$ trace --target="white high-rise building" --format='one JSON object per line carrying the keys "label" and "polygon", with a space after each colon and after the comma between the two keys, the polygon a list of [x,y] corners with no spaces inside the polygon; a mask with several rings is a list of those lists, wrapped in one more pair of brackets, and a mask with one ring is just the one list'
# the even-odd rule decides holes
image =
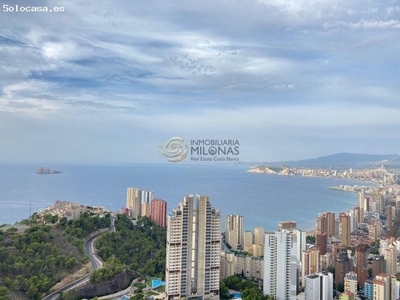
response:
{"label": "white high-rise building", "polygon": [[254,228],[254,244],[264,244],[264,240],[265,236],[264,228],[259,226]]}
{"label": "white high-rise building", "polygon": [[168,218],[167,227],[166,270],[166,286],[165,291],[168,299],[187,299],[199,297],[195,299],[208,299],[215,300],[219,299],[220,263],[221,235],[221,216],[219,211],[214,209],[211,204],[208,197],[196,195],[184,196],[184,199]]}
{"label": "white high-rise building", "polygon": [[297,295],[299,271],[298,268],[298,261],[296,257],[297,248],[296,245],[296,235],[284,232],[265,232],[264,253],[264,279],[263,283],[264,287],[264,294],[274,296],[276,300],[295,300]]}
{"label": "white high-rise building", "polygon": [[352,232],[356,230],[357,228],[357,224],[355,215],[354,210],[350,210],[349,212],[348,210],[348,215],[350,219],[350,232]]}
{"label": "white high-rise building", "polygon": [[249,246],[253,245],[253,243],[254,237],[253,232],[249,231],[245,231],[244,233],[244,237],[243,248],[247,246]]}
{"label": "white high-rise building", "polygon": [[296,235],[296,257],[301,263],[302,261],[302,253],[306,248],[306,232],[298,229],[296,228],[292,228],[288,229],[282,229],[278,231],[290,233]]}
{"label": "white high-rise building", "polygon": [[131,218],[138,219],[139,216],[147,215],[148,217],[150,214],[150,203],[154,196],[153,197],[154,193],[153,191],[142,190],[137,188],[128,188],[127,191],[127,202],[126,206],[129,210],[129,215]]}
{"label": "white high-rise building", "polygon": [[225,241],[230,245],[232,250],[238,250],[238,244],[239,246],[238,239],[238,234],[237,230],[227,230],[225,233]]}
{"label": "white high-rise building", "polygon": [[305,300],[333,300],[333,273],[316,273],[314,274],[310,274],[305,277]]}
{"label": "white high-rise building", "polygon": [[241,245],[243,250],[243,246],[244,240],[243,242],[244,236],[244,220],[243,216],[239,215],[228,215],[226,218],[226,232],[232,231],[236,231],[237,237],[238,238],[234,239],[235,243],[237,243],[237,245],[233,244],[233,241],[228,239],[226,242],[235,249],[239,245]]}
{"label": "white high-rise building", "polygon": [[142,203],[146,203],[150,204],[154,197],[154,192],[152,191],[142,190],[141,193],[141,199]]}

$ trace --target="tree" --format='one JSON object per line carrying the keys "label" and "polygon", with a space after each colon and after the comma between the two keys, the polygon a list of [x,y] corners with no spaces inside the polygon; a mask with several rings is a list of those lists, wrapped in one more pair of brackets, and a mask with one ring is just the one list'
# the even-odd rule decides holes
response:
{"label": "tree", "polygon": [[306,243],[311,244],[315,244],[316,240],[315,236],[306,236]]}
{"label": "tree", "polygon": [[222,280],[220,283],[220,299],[225,300],[231,299],[232,298],[230,294],[229,295],[229,290],[228,288]]}
{"label": "tree", "polygon": [[243,290],[242,295],[242,299],[245,300],[263,300],[264,297],[257,290],[253,288],[251,288]]}
{"label": "tree", "polygon": [[10,288],[12,284],[12,280],[8,277],[5,277],[4,280],[4,286],[8,288]]}
{"label": "tree", "polygon": [[375,248],[370,248],[370,252],[369,250],[370,254],[379,254],[379,249]]}
{"label": "tree", "polygon": [[239,290],[239,286],[242,281],[238,276],[235,275],[227,277],[224,281],[225,285],[230,289],[232,289]]}
{"label": "tree", "polygon": [[13,234],[19,231],[18,230],[18,229],[14,227],[12,227],[6,230],[7,235],[8,234]]}
{"label": "tree", "polygon": [[6,299],[8,291],[6,287],[0,287],[0,300]]}

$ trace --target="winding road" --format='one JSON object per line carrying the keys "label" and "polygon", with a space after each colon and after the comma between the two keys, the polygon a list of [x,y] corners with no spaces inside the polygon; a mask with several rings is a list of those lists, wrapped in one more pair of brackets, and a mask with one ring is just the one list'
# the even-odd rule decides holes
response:
{"label": "winding road", "polygon": [[111,217],[111,223],[110,227],[106,230],[92,234],[86,241],[84,246],[86,254],[92,264],[92,270],[87,274],[81,278],[67,285],[60,289],[59,289],[41,299],[44,300],[55,300],[59,298],[63,292],[70,290],[83,284],[89,281],[91,273],[96,270],[102,267],[102,262],[95,253],[94,248],[94,243],[97,238],[101,235],[108,232],[113,231],[115,232],[115,219]]}

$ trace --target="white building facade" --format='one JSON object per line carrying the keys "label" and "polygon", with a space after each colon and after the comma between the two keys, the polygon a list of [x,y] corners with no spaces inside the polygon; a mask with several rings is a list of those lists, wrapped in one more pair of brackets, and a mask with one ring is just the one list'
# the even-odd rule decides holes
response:
{"label": "white building facade", "polygon": [[166,264],[166,295],[168,300],[177,299],[189,299],[195,297],[206,299],[215,300],[219,299],[220,265],[221,233],[221,216],[219,211],[214,209],[211,204],[208,197],[196,195],[184,196],[184,199],[168,218],[167,233]]}
{"label": "white building facade", "polygon": [[299,271],[298,269],[297,250],[296,235],[284,232],[265,232],[264,253],[264,278],[263,285],[264,294],[274,296],[276,300],[295,300],[297,295]]}

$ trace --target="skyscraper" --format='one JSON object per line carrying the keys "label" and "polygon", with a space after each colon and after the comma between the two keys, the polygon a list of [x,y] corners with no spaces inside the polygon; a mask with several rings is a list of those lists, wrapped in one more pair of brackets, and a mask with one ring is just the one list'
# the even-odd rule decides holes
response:
{"label": "skyscraper", "polygon": [[340,213],[339,215],[341,230],[341,240],[342,246],[349,246],[351,245],[350,218],[349,216],[344,213]]}
{"label": "skyscraper", "polygon": [[279,221],[278,226],[279,230],[277,231],[282,232],[284,232],[294,234],[296,237],[296,256],[297,260],[301,262],[302,260],[302,251],[306,249],[306,232],[303,231],[296,228],[296,222],[292,221]]}
{"label": "skyscraper", "polygon": [[335,271],[335,281],[337,285],[344,284],[344,280],[345,274],[349,272],[351,269],[351,260],[349,260],[348,256],[343,253],[341,253],[341,255],[336,260],[334,265]]}
{"label": "skyscraper", "polygon": [[316,227],[317,231],[316,233],[317,235],[322,234],[326,231],[328,238],[336,236],[335,235],[335,213],[330,212],[326,212],[321,214],[317,217]]}
{"label": "skyscraper", "polygon": [[365,207],[365,193],[363,189],[358,193],[358,207],[360,207],[360,222],[363,223],[364,221],[364,217],[365,211],[368,211],[368,208]]}
{"label": "skyscraper", "polygon": [[376,275],[373,281],[373,299],[376,300],[389,300],[396,299],[396,276],[384,273],[379,273],[381,274]]}
{"label": "skyscraper", "polygon": [[367,259],[366,261],[367,254],[366,247],[360,246],[359,245],[356,249],[355,254],[355,259],[356,257],[355,264],[355,270],[357,274],[358,282],[360,288],[364,288],[364,281],[367,280],[368,276]]}
{"label": "skyscraper", "polygon": [[373,199],[376,205],[376,212],[377,212],[381,215],[383,214],[384,210],[384,204],[385,202],[384,197],[382,193],[382,191],[379,187],[379,189],[374,189],[373,192]]}
{"label": "skyscraper", "polygon": [[316,240],[318,249],[319,249],[321,255],[325,255],[327,252],[327,233],[325,232],[321,234],[318,234]]}
{"label": "skyscraper", "polygon": [[129,211],[129,217],[136,219],[141,216],[150,216],[150,202],[153,198],[154,191],[143,190],[136,188],[127,188],[127,202],[126,206]]}
{"label": "skyscraper", "polygon": [[150,204],[153,199],[154,196],[154,192],[152,191],[142,190],[141,193],[141,199],[142,203],[146,203]]}
{"label": "skyscraper", "polygon": [[393,221],[393,207],[390,205],[388,205],[386,209],[387,215],[387,229],[390,231],[392,227]]}
{"label": "skyscraper", "polygon": [[296,256],[296,235],[284,232],[265,232],[264,257],[265,262],[264,267],[264,294],[274,296],[276,300],[295,300],[298,286],[298,266]]}
{"label": "skyscraper", "polygon": [[302,251],[306,249],[306,232],[298,229],[296,228],[295,228],[289,231],[295,235],[296,235],[296,248],[297,246],[296,253],[296,257],[301,263],[302,261]]}
{"label": "skyscraper", "polygon": [[396,244],[397,243],[393,242],[388,245],[387,249],[384,250],[385,263],[386,269],[386,273],[392,275],[396,275],[397,273],[397,249]]}
{"label": "skyscraper", "polygon": [[162,227],[166,227],[167,215],[167,202],[164,201],[160,199],[152,199],[151,202],[151,220],[156,223],[160,226]]}
{"label": "skyscraper", "polygon": [[141,203],[141,216],[145,216],[150,217],[150,208],[151,208],[149,203]]}
{"label": "skyscraper", "polygon": [[142,199],[141,201],[142,192],[140,189],[134,188],[128,188],[127,191],[127,202],[126,206],[129,210],[129,216],[132,218],[137,219],[141,214],[141,209]]}
{"label": "skyscraper", "polygon": [[278,231],[281,231],[289,229],[293,229],[297,228],[297,223],[294,221],[279,221],[278,224]]}
{"label": "skyscraper", "polygon": [[320,255],[319,250],[315,247],[313,247],[313,248],[302,251],[302,255],[301,274],[301,283],[303,287],[305,286],[306,278],[307,275],[314,274],[319,272],[319,265]]}
{"label": "skyscraper", "polygon": [[[243,242],[244,234],[244,220],[243,216],[239,215],[228,215],[226,218],[226,236],[228,236],[228,240],[226,240],[227,243],[231,245],[235,250],[239,244],[243,249],[244,240]],[[238,235],[230,241],[230,237],[234,234]],[[233,241],[238,244],[233,244]],[[229,231],[233,231],[236,233],[234,233]]]}
{"label": "skyscraper", "polygon": [[259,226],[254,228],[254,243],[257,244],[264,244],[264,237],[265,233],[264,232],[264,228]]}
{"label": "skyscraper", "polygon": [[187,299],[199,297],[195,299],[208,299],[215,300],[219,299],[220,260],[221,238],[221,219],[220,212],[212,207],[208,197],[196,195],[198,196],[189,195],[184,197],[183,201],[179,205],[168,218],[167,223],[166,276],[166,290],[167,299]]}
{"label": "skyscraper", "polygon": [[245,231],[244,234],[244,238],[243,247],[247,246],[251,246],[253,243],[254,238],[253,236],[253,232],[249,231]]}
{"label": "skyscraper", "polygon": [[358,205],[357,207],[353,208],[355,220],[357,225],[361,223],[361,209]]}
{"label": "skyscraper", "polygon": [[305,281],[305,300],[333,300],[333,273],[317,273],[315,274],[311,274],[306,276]]}

